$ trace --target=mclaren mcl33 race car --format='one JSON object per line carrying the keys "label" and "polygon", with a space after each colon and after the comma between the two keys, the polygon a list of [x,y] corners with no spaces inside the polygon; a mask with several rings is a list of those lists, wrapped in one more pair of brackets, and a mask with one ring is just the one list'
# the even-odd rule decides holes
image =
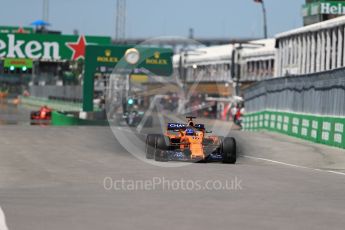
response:
{"label": "mclaren mcl33 race car", "polygon": [[42,106],[39,111],[35,111],[31,112],[30,117],[31,121],[31,125],[38,125],[43,124],[41,125],[46,125],[50,124],[51,120],[52,109],[51,109],[46,106]]}
{"label": "mclaren mcl33 race car", "polygon": [[235,164],[237,159],[236,146],[236,140],[232,137],[224,137],[207,135],[212,132],[206,131],[204,124],[194,124],[195,117],[187,117],[187,124],[172,123],[168,123],[167,129],[165,134],[151,134],[147,135],[145,152],[146,152],[146,159],[152,159],[163,162],[171,161],[194,162],[202,163],[213,162],[219,162],[231,164]]}

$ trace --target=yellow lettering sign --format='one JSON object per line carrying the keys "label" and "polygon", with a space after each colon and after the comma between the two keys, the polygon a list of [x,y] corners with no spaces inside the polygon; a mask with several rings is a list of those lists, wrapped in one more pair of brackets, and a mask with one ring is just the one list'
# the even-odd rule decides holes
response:
{"label": "yellow lettering sign", "polygon": [[100,56],[98,57],[97,58],[97,62],[110,63],[115,63],[119,62],[119,59],[116,57],[104,57]]}
{"label": "yellow lettering sign", "polygon": [[167,60],[161,59],[146,59],[146,64],[157,65],[166,65],[168,64]]}

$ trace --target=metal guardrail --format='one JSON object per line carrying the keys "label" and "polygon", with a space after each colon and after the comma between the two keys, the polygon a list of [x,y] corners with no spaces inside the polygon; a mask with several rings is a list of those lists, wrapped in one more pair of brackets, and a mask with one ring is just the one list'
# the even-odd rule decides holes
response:
{"label": "metal guardrail", "polygon": [[67,101],[52,100],[44,98],[28,97],[21,97],[21,101],[23,105],[26,105],[36,107],[38,108],[44,105],[45,105],[55,110],[64,111],[81,111],[82,109],[82,104],[80,103],[67,102]]}
{"label": "metal guardrail", "polygon": [[30,86],[29,89],[30,95],[34,97],[41,98],[70,101],[75,102],[80,102],[82,99],[82,92],[83,94],[82,86],[54,86],[49,85],[45,86]]}
{"label": "metal guardrail", "polygon": [[279,111],[283,111],[318,115],[339,116],[345,116],[345,68],[330,71],[300,76],[292,76],[267,80],[258,83],[249,88],[244,91],[244,96],[246,103],[246,111],[250,113],[266,110]]}

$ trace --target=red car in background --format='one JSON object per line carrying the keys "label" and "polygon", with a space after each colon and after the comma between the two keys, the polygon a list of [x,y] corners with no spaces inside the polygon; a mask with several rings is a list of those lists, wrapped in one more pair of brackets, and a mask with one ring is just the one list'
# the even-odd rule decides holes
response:
{"label": "red car in background", "polygon": [[46,106],[42,106],[39,111],[35,111],[31,112],[30,119],[31,117],[31,124],[49,124],[51,120],[52,109]]}

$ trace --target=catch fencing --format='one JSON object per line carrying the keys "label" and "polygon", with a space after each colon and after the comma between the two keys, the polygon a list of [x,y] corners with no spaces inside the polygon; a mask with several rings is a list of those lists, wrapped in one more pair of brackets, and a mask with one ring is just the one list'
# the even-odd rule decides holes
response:
{"label": "catch fencing", "polygon": [[345,68],[330,71],[300,76],[291,76],[267,80],[260,82],[245,90],[244,95],[246,103],[246,111],[249,113],[259,112],[264,110],[279,111],[307,114],[341,117],[345,116]]}

